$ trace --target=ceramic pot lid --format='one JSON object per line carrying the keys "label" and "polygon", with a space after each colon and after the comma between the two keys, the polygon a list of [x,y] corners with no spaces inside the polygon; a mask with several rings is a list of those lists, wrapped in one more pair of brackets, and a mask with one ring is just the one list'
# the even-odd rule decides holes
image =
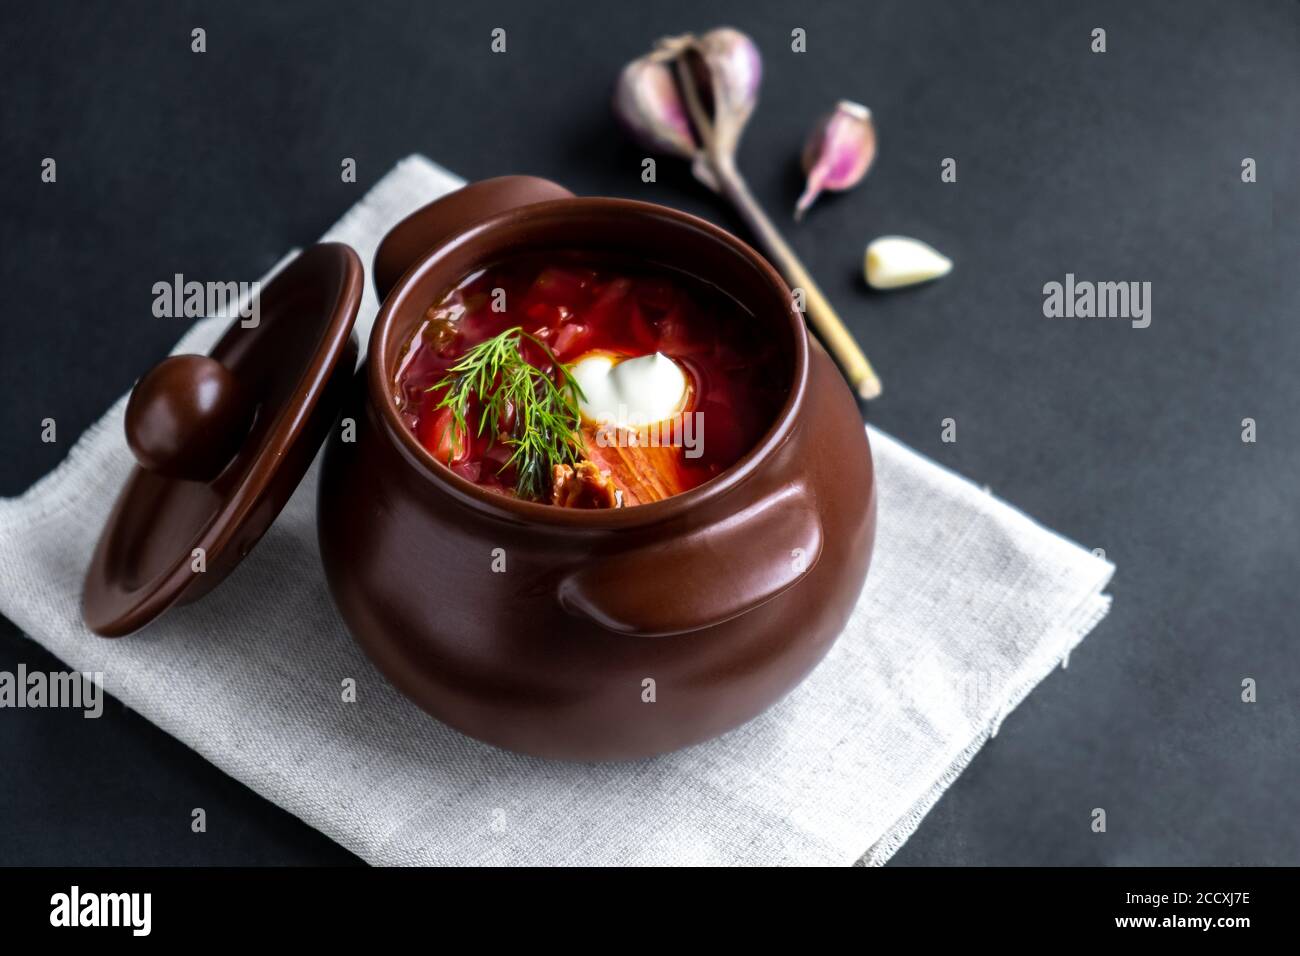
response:
{"label": "ceramic pot lid", "polygon": [[90,630],[104,636],[120,636],[138,630],[176,603],[189,603],[211,590],[246,556],[274,520],[305,474],[335,418],[356,366],[358,349],[353,329],[363,289],[363,269],[355,252],[346,245],[326,242],[303,252],[260,291],[257,325],[237,317],[208,356],[176,355],[163,361],[136,383],[126,410],[126,438],[137,460],[104,528],[87,572],[83,593],[83,617]]}

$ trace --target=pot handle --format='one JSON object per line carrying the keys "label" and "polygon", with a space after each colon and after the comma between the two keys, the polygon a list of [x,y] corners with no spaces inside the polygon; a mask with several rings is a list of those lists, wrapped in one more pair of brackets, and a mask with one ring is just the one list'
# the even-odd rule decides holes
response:
{"label": "pot handle", "polygon": [[805,485],[794,482],[721,521],[664,542],[597,559],[562,579],[557,593],[561,604],[570,614],[590,620],[614,632],[647,636],[669,636],[718,625],[758,607],[797,583],[819,560],[823,546],[823,531],[820,519]]}

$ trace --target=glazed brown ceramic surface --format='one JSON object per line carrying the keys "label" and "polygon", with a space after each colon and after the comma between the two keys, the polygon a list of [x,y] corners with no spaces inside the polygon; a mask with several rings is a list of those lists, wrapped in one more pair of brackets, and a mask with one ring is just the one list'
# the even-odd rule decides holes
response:
{"label": "glazed brown ceramic surface", "polygon": [[[476,219],[473,202],[438,221],[466,220],[404,271],[381,310],[348,407],[359,424],[355,443],[331,437],[322,473],[318,518],[322,555],[331,591],[353,636],[394,684],[438,719],[482,740],[527,753],[574,759],[626,759],[661,753],[712,737],[749,720],[786,694],[821,660],[847,619],[865,579],[874,537],[876,497],[870,455],[856,402],[829,358],[808,337],[782,278],[746,244],[697,218],[656,206],[623,200],[562,198]],[[755,316],[755,335],[774,336],[789,349],[791,390],[788,402],[759,446],[720,477],[668,500],[614,511],[576,511],[502,497],[461,479],[426,453],[399,419],[392,390],[399,352],[429,305],[476,267],[516,253],[559,248],[600,250],[684,270],[725,289]]]}
{"label": "glazed brown ceramic surface", "polygon": [[[132,470],[101,535],[85,578],[82,615],[90,629],[104,636],[121,636],[144,626],[173,604],[193,601],[215,587],[254,546],[296,489],[332,424],[356,366],[357,344],[351,333],[362,293],[363,271],[357,255],[344,244],[321,244],[302,253],[261,291],[258,325],[246,328],[237,318],[208,356],[170,357],[141,379],[127,404],[127,439],[141,464]],[[196,566],[194,549],[202,549],[203,563]]]}
{"label": "glazed brown ceramic surface", "polygon": [[529,176],[503,176],[469,184],[425,206],[406,217],[387,233],[377,249],[373,265],[373,280],[379,300],[384,300],[403,273],[426,253],[471,223],[536,202],[572,197],[572,192],[551,181]]}
{"label": "glazed brown ceramic surface", "polygon": [[206,482],[217,476],[238,451],[250,429],[254,414],[253,397],[232,371],[210,356],[186,354],[169,357],[144,376],[132,391],[125,414],[125,428],[128,445],[143,468],[165,476]]}

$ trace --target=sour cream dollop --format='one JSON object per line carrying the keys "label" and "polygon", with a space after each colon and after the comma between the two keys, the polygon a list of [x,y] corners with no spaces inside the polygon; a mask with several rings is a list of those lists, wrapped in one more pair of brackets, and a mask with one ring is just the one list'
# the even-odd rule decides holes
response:
{"label": "sour cream dollop", "polygon": [[592,353],[579,359],[571,368],[571,373],[586,397],[579,403],[583,417],[595,423],[613,423],[622,427],[638,428],[669,419],[681,411],[686,398],[688,385],[685,373],[675,361],[661,353],[622,360],[606,353]]}

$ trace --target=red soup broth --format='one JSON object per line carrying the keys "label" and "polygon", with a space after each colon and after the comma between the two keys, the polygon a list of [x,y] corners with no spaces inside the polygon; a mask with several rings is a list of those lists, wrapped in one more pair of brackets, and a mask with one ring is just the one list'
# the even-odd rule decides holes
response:
{"label": "red soup broth", "polygon": [[[671,494],[691,489],[716,476],[746,454],[770,427],[790,391],[791,355],[784,336],[716,286],[679,270],[579,253],[516,256],[472,274],[428,310],[403,349],[396,375],[396,396],[400,415],[422,445],[462,478],[506,495],[515,495],[515,473],[506,463],[514,451],[501,435],[478,434],[478,409],[471,406],[467,419],[470,435],[458,436],[450,426],[450,411],[437,407],[446,390],[437,386],[471,347],[517,326],[544,342],[557,360],[569,366],[593,351],[628,358],[659,352],[675,360],[685,370],[689,389],[684,415],[693,415],[695,456],[665,428],[650,458],[620,465],[617,452],[598,441],[591,426],[582,429],[589,459],[608,470],[624,504],[642,503],[665,495],[647,495],[637,480],[627,480],[633,471],[656,470],[666,479],[657,485]],[[557,378],[551,358],[526,340],[521,352],[530,363]]]}

